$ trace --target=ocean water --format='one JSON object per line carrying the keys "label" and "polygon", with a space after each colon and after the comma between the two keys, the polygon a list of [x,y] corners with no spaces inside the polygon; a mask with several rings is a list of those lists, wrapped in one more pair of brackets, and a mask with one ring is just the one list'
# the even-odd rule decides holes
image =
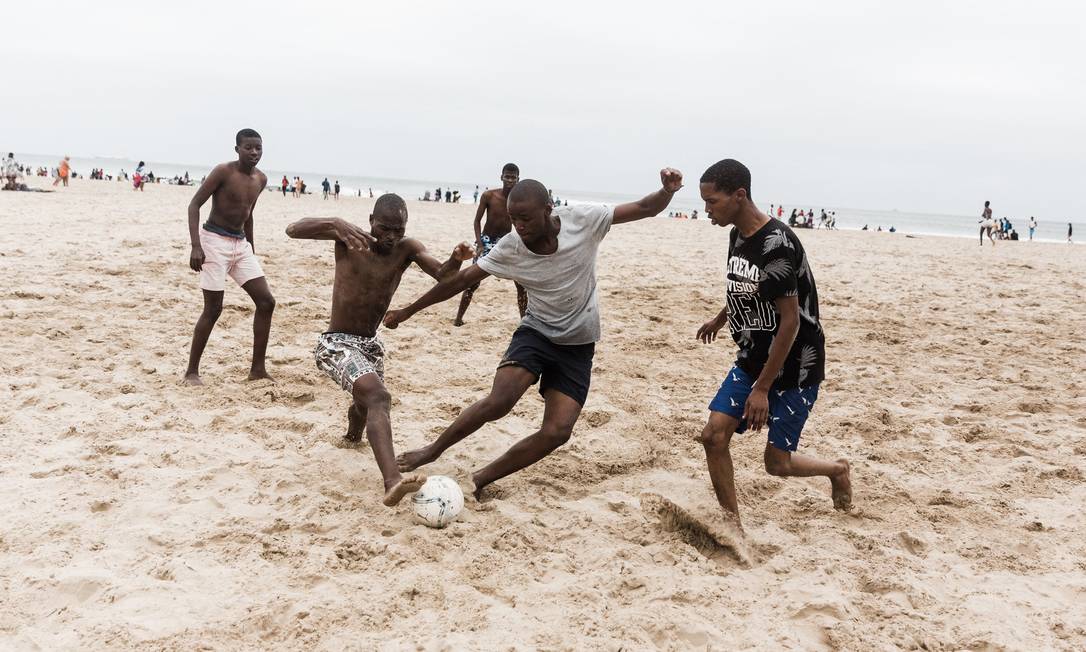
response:
{"label": "ocean water", "polygon": [[[975,216],[936,214],[812,205],[786,206],[782,218],[786,221],[793,208],[814,209],[816,223],[821,210],[836,211],[838,229],[859,230],[866,224],[872,232],[881,226],[884,231],[894,226],[899,234],[947,236],[978,239],[980,206]],[[356,196],[359,192],[367,197],[371,189],[375,197],[387,192],[398,193],[406,199],[421,199],[426,190],[460,190],[461,203],[471,203],[476,186],[473,182],[442,180],[412,180],[262,168],[269,178],[269,184],[276,186],[284,175],[292,180],[294,176],[302,177],[310,192],[320,192],[320,181],[327,177],[333,184],[337,179],[341,185],[341,195]],[[123,170],[131,174],[139,161],[121,158],[72,156],[71,161],[74,170],[82,176],[95,167],[114,175]],[[1076,243],[1086,242],[1086,223],[1072,220],[1059,221],[1040,220],[1034,238],[1041,241],[1065,242],[1068,222],[1073,221]],[[638,199],[641,195],[554,188],[554,193],[561,201],[580,202],[622,203]],[[165,180],[188,172],[191,180],[198,183],[212,168],[205,164],[186,164],[146,161],[147,169]],[[697,209],[700,218],[704,216],[704,206],[696,194],[696,188],[688,185],[675,198],[668,210],[691,214]],[[16,152],[16,160],[24,164],[55,168],[62,157],[58,155],[24,154]],[[1028,239],[1028,215],[1024,216],[1008,216],[1021,239]],[[769,210],[769,200],[758,204],[764,210]],[[479,184],[480,193],[487,186]],[[1003,215],[996,212],[994,217],[999,218]]]}

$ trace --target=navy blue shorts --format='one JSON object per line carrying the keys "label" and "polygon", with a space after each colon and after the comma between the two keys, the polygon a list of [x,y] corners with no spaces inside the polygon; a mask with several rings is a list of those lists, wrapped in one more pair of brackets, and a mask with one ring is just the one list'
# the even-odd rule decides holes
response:
{"label": "navy blue shorts", "polygon": [[553,388],[575,400],[583,407],[589,391],[595,344],[569,345],[556,344],[534,329],[521,326],[516,329],[506,352],[498,367],[513,365],[522,367],[533,373],[540,384],[539,393],[544,396],[546,391]]}
{"label": "navy blue shorts", "polygon": [[[796,452],[803,428],[818,395],[818,384],[809,387],[780,390],[771,390],[768,394],[768,442],[778,449],[791,452]],[[745,403],[752,390],[755,379],[738,367],[732,367],[709,407],[711,411],[723,413],[734,418],[740,422],[735,432],[740,434],[746,431],[747,423],[743,418]]]}

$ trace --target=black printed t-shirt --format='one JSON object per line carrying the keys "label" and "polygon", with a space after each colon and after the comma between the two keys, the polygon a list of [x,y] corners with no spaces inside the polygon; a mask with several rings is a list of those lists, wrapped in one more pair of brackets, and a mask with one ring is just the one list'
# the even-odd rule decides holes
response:
{"label": "black printed t-shirt", "polygon": [[756,380],[767,361],[771,344],[779,329],[780,317],[773,300],[785,296],[798,296],[800,325],[796,339],[772,387],[777,390],[812,386],[823,380],[825,359],[824,333],[820,321],[815,281],[800,241],[789,227],[777,219],[772,219],[748,239],[744,239],[736,227],[731,230],[726,275],[728,318],[731,333],[739,348],[736,365]]}

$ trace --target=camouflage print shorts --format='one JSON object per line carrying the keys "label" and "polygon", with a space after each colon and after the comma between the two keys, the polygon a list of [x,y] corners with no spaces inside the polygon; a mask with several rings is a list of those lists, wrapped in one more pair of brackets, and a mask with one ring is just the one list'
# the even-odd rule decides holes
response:
{"label": "camouflage print shorts", "polygon": [[355,381],[360,377],[368,373],[375,373],[383,382],[385,348],[383,342],[377,337],[367,337],[345,333],[333,332],[320,335],[314,354],[317,366],[334,380],[347,392],[352,392]]}

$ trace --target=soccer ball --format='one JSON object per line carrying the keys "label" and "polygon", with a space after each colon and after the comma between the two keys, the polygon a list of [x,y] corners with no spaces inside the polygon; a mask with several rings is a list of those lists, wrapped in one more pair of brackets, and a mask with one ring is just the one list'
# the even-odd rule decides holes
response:
{"label": "soccer ball", "polygon": [[456,519],[463,508],[464,498],[462,491],[456,482],[445,476],[430,476],[424,484],[414,495],[412,499],[417,519],[422,523],[430,527],[443,528]]}

